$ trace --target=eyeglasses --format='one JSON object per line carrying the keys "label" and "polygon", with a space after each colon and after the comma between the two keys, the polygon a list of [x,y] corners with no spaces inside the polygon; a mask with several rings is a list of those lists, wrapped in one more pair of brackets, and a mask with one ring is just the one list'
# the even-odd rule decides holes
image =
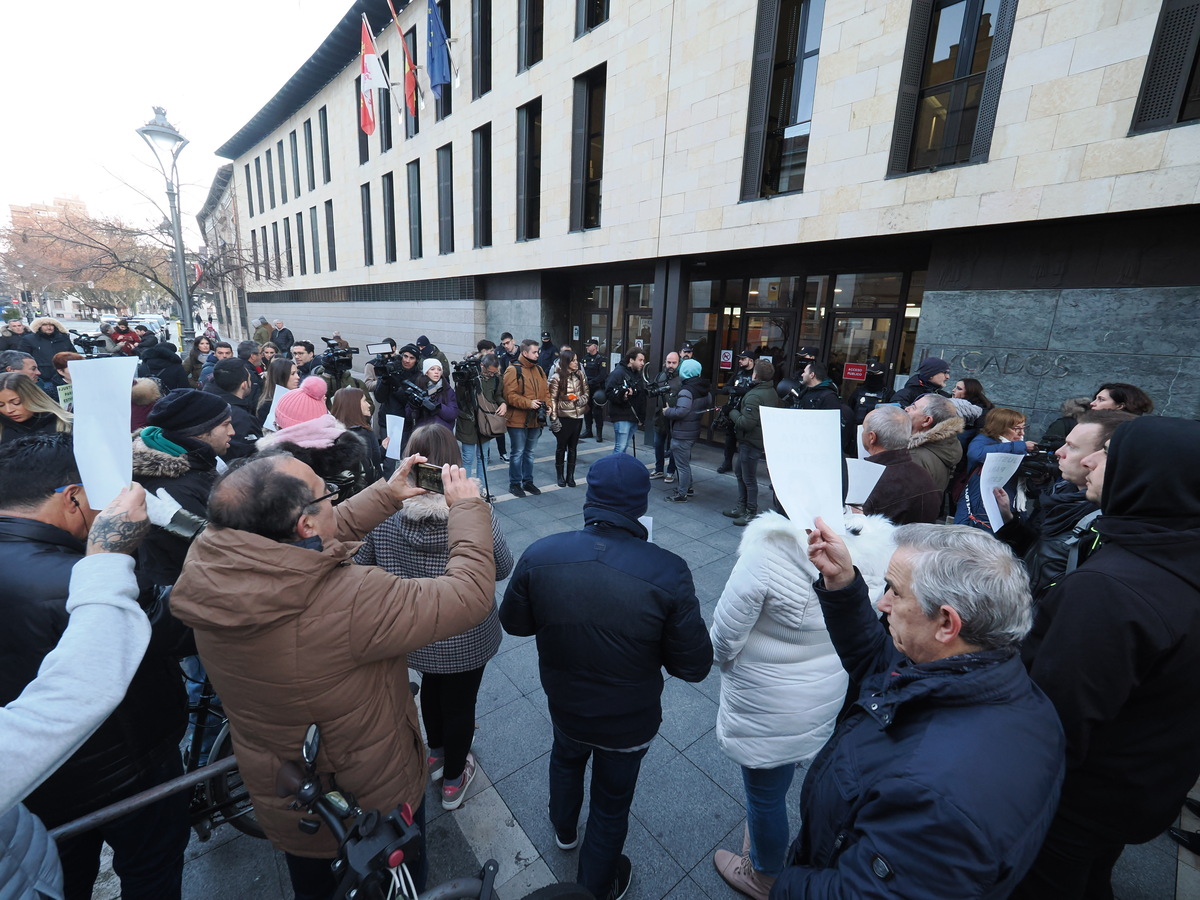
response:
{"label": "eyeglasses", "polygon": [[58,487],[54,489],[54,493],[62,493],[66,491],[72,487],[83,487],[82,483],[74,483]]}
{"label": "eyeglasses", "polygon": [[336,497],[341,493],[342,488],[334,483],[326,482],[324,488],[329,492],[314,499],[311,505],[316,505],[324,501],[324,500]]}

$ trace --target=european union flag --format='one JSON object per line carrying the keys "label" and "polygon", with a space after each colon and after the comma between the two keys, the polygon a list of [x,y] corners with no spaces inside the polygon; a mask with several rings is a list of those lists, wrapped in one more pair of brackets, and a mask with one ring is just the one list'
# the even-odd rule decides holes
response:
{"label": "european union flag", "polygon": [[451,84],[451,67],[448,43],[448,39],[438,7],[434,0],[427,0],[428,5],[427,24],[427,69],[431,89],[438,101],[442,98],[441,85]]}

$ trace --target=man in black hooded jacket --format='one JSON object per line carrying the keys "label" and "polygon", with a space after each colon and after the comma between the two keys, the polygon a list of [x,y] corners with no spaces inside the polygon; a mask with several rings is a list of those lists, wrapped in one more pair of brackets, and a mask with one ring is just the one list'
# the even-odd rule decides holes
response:
{"label": "man in black hooded jacket", "polygon": [[1111,896],[1111,871],[1125,844],[1149,842],[1171,824],[1200,772],[1200,718],[1195,713],[1195,699],[1200,689],[1200,469],[1186,463],[1200,445],[1200,422],[1146,415],[1118,426],[1106,446],[1085,459],[1088,499],[1099,501],[1104,513],[1094,524],[1103,546],[1047,594],[1022,654],[1033,678],[1052,700],[1062,721],[1067,740],[1067,772],[1058,812],[1039,857],[1013,898],[1073,898]]}

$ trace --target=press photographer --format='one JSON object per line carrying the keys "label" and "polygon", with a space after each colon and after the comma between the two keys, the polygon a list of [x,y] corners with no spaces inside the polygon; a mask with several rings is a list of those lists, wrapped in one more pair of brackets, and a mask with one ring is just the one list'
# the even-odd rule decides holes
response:
{"label": "press photographer", "polygon": [[620,365],[614,367],[605,384],[608,416],[613,425],[615,435],[613,454],[625,453],[632,433],[645,421],[645,407],[649,385],[643,373],[647,357],[643,349],[635,347],[626,352]]}
{"label": "press photographer", "polygon": [[454,384],[459,410],[455,426],[455,435],[460,444],[464,470],[478,478],[490,497],[486,470],[490,460],[492,439],[505,432],[506,427],[505,418],[508,408],[504,400],[499,374],[499,361],[495,353],[486,352],[479,356],[452,363]]}
{"label": "press photographer", "polygon": [[[378,354],[371,362],[377,380],[372,392],[379,405],[379,423],[380,437],[387,437],[387,415],[404,419],[407,426],[406,432],[411,433],[413,417],[410,410],[420,392],[412,390],[422,373],[418,365],[419,351],[416,345],[409,343],[400,348],[399,354]],[[398,441],[402,435],[393,435]]]}
{"label": "press photographer", "polygon": [[361,352],[359,348],[349,346],[336,330],[332,338],[322,336],[321,340],[326,343],[327,349],[316,361],[311,374],[321,375],[327,386],[327,401],[339,389],[350,387],[359,388],[369,395],[365,382],[351,375],[351,369],[353,365],[353,357]]}

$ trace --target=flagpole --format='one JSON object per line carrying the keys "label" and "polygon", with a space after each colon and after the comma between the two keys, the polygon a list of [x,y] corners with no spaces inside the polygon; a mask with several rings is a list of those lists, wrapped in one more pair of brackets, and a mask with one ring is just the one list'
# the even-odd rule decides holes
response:
{"label": "flagpole", "polygon": [[[392,0],[387,0],[388,6],[399,37],[401,42],[407,68],[411,67],[413,71],[415,92],[417,96],[419,109],[425,109],[424,94],[417,78],[418,67],[411,59],[406,41]],[[391,83],[389,74],[389,84]]]}

